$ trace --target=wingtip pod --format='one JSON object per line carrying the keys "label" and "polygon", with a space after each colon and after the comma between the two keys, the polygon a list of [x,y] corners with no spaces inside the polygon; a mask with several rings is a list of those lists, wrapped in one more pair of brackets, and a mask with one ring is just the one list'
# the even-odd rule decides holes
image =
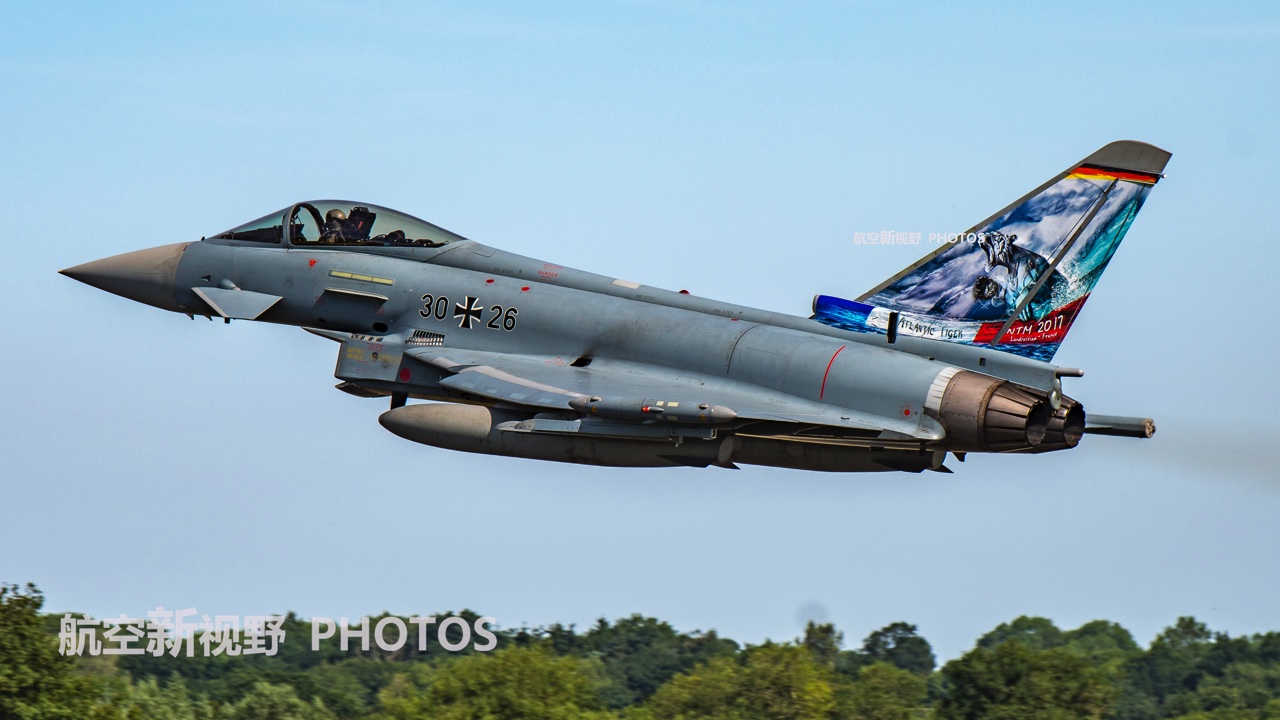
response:
{"label": "wingtip pod", "polygon": [[845,330],[916,335],[981,346],[1050,362],[1171,157],[1171,153],[1148,143],[1126,140],[1109,143],[963,233],[938,239],[940,247],[852,302],[821,295],[815,303],[813,319]]}

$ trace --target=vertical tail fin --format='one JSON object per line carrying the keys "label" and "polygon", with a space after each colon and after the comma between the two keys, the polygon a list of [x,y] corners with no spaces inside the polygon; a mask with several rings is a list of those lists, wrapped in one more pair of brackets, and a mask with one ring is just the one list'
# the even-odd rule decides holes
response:
{"label": "vertical tail fin", "polygon": [[1151,145],[1130,140],[1110,143],[1055,177],[853,301],[821,295],[815,299],[813,320],[854,331],[889,332],[890,313],[895,313],[896,332],[980,345],[1045,361],[1051,360],[1172,154]]}

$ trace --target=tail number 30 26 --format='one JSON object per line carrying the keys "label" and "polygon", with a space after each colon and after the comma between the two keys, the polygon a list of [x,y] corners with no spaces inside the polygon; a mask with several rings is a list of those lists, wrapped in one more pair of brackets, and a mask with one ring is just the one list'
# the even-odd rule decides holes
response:
{"label": "tail number 30 26", "polygon": [[[519,310],[515,307],[506,307],[499,305],[491,305],[488,312],[490,316],[484,327],[497,330],[513,331],[517,324]],[[437,296],[430,294],[426,294],[421,297],[423,305],[419,312],[420,317],[428,319],[445,320],[448,316],[451,305],[448,297],[443,295]],[[470,322],[463,326],[470,328]],[[482,308],[483,304],[477,303]]]}

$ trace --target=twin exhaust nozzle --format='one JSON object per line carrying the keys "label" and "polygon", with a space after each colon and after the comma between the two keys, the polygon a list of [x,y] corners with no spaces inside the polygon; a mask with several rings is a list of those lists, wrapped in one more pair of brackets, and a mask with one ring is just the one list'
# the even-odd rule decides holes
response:
{"label": "twin exhaust nozzle", "polygon": [[1084,409],[1077,401],[1062,396],[1054,409],[1049,397],[1041,396],[1006,381],[970,371],[958,371],[948,382],[936,412],[947,433],[944,444],[947,449],[958,452],[1038,452],[1075,447],[1083,435],[1085,423]]}

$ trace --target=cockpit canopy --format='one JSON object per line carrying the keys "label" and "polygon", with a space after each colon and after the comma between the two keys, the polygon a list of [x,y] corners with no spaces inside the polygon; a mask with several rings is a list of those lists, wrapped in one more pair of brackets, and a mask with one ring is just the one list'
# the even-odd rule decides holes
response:
{"label": "cockpit canopy", "polygon": [[338,200],[322,200],[311,202],[302,202],[216,235],[212,239],[232,240],[279,244],[282,240],[282,228],[289,227],[289,244],[297,246],[323,247],[328,246],[377,246],[434,248],[465,238],[422,220],[384,207],[363,203]]}

